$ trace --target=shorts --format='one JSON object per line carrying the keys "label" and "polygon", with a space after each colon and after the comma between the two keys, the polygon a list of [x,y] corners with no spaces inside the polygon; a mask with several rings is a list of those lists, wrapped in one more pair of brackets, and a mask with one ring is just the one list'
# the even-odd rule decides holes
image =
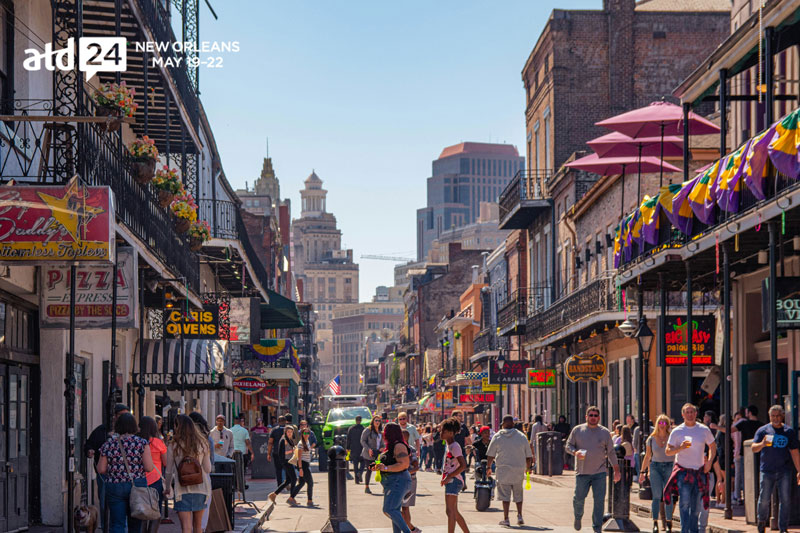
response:
{"label": "shorts", "polygon": [[183,495],[181,499],[175,502],[174,509],[177,512],[192,512],[203,511],[206,506],[206,495],[197,493],[189,493]]}
{"label": "shorts", "polygon": [[416,476],[411,476],[411,484],[409,490],[404,497],[401,504],[401,507],[408,507],[415,506],[417,486],[417,480]]}
{"label": "shorts", "polygon": [[445,495],[457,495],[460,493],[464,483],[459,478],[455,478],[448,482],[445,486]]}
{"label": "shorts", "polygon": [[[498,501],[507,502],[511,501],[518,503],[523,501],[523,492],[522,481],[518,482],[520,483],[508,484],[497,483],[497,497]],[[513,493],[513,499],[511,498]]]}

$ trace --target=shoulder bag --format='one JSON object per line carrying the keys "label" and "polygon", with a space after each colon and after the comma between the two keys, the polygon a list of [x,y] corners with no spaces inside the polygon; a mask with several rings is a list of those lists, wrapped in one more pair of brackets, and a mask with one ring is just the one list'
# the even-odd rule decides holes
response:
{"label": "shoulder bag", "polygon": [[121,438],[117,434],[116,439],[121,450],[124,464],[128,475],[132,484],[129,500],[130,511],[131,517],[141,520],[155,520],[161,518],[160,507],[160,501],[158,493],[156,489],[152,487],[140,487],[135,485],[134,478],[130,470],[126,451],[122,444]]}

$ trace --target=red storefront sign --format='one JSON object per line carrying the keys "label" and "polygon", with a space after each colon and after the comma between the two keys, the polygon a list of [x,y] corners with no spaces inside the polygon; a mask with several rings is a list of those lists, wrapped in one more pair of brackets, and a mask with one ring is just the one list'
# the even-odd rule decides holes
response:
{"label": "red storefront sign", "polygon": [[495,402],[495,393],[476,393],[474,394],[460,394],[460,403],[491,403]]}
{"label": "red storefront sign", "polygon": [[[265,398],[276,400],[278,399],[278,394],[279,388],[275,386],[271,386],[263,389],[262,392]],[[289,395],[289,386],[281,386],[280,389],[280,400],[284,402],[288,401]]]}
{"label": "red storefront sign", "polygon": [[0,262],[34,262],[71,261],[114,262],[114,249],[112,245],[114,217],[112,196],[109,187],[87,187],[80,184],[76,178],[65,186],[0,186]]}

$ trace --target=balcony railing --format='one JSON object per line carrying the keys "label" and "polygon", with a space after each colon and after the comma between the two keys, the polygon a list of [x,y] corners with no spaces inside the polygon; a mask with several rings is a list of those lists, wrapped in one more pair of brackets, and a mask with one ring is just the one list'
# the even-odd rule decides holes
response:
{"label": "balcony railing", "polygon": [[545,209],[549,208],[550,200],[545,196],[544,189],[546,180],[552,175],[552,170],[520,170],[499,196],[499,209],[500,229],[524,229]]}
{"label": "balcony railing", "polygon": [[498,326],[501,335],[517,335],[525,332],[526,319],[530,313],[542,308],[546,306],[549,302],[549,298],[550,290],[549,286],[536,286],[534,287],[527,287],[518,289],[512,293],[506,301],[498,304],[497,316]]}
{"label": "balcony railing", "polygon": [[[187,236],[176,233],[172,215],[165,209],[159,206],[153,189],[136,183],[132,176],[129,160],[124,156],[125,150],[118,135],[105,133],[97,125],[89,123],[74,124],[59,124],[42,121],[31,122],[26,117],[52,117],[52,102],[47,100],[13,102],[8,109],[21,120],[0,123],[0,181],[5,182],[12,179],[20,183],[41,184],[62,184],[65,170],[68,177],[77,172],[89,186],[109,186],[114,193],[117,218],[166,265],[176,274],[186,278],[190,289],[199,291],[199,265],[197,256],[189,250]],[[91,101],[84,101],[82,115],[94,115]],[[56,130],[67,132],[63,137],[69,142],[68,146],[59,146]],[[58,162],[61,173],[55,171],[56,149],[64,156]]]}
{"label": "balcony railing", "polygon": [[616,311],[621,309],[617,294],[611,277],[598,279],[557,301],[545,309],[535,310],[530,314],[527,324],[526,334],[528,338],[540,339],[573,323],[597,313],[607,311]]}
{"label": "balcony railing", "polygon": [[236,222],[237,214],[239,210],[237,205],[233,202],[221,200],[202,199],[197,202],[199,210],[198,215],[199,219],[205,220],[210,223],[212,237],[215,238],[236,240],[238,237]]}

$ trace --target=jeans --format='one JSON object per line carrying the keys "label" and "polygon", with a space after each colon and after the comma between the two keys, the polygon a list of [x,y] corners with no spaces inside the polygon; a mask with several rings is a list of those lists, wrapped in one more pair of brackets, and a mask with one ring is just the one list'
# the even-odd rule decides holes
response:
{"label": "jeans", "polygon": [[[696,505],[698,512],[698,533],[705,533],[708,525],[709,511],[711,509],[705,509],[702,502],[702,497],[698,490],[698,496]],[[708,474],[708,483],[709,489],[713,495],[715,484],[715,476],[712,469]]]}
{"label": "jeans", "polygon": [[757,509],[757,516],[758,522],[767,522],[770,514],[770,502],[773,491],[777,489],[779,505],[779,530],[788,530],[788,528],[791,500],[791,485],[793,470],[789,469],[785,471],[773,473],[760,472],[760,490]]}
{"label": "jeans", "polygon": [[679,490],[679,508],[681,527],[682,533],[698,533],[698,528],[700,495],[697,483],[689,483],[683,482],[688,473],[682,471],[677,474],[677,479]]}
{"label": "jeans", "polygon": [[279,456],[273,455],[272,460],[273,458],[273,463],[275,467],[276,481],[280,486],[283,482],[283,465],[284,461]]}
{"label": "jeans", "polygon": [[735,458],[734,484],[733,499],[737,501],[741,501],[744,489],[744,461],[743,457]]}
{"label": "jeans", "polygon": [[[663,498],[663,493],[673,467],[673,463],[669,462],[651,462],[649,468],[649,473],[652,495],[652,501],[651,510],[653,521],[657,521],[660,511],[660,504]],[[667,521],[671,521],[673,514],[673,504],[665,505],[665,516]]]}
{"label": "jeans", "polygon": [[443,464],[444,457],[445,451],[444,447],[434,447],[434,467],[437,471],[441,471]]}
{"label": "jeans", "polygon": [[97,473],[96,477],[98,489],[98,500],[97,504],[99,509],[100,519],[100,528],[104,530],[105,512],[104,506],[105,502],[105,485],[104,478],[102,474]]}
{"label": "jeans", "polygon": [[309,500],[313,500],[313,480],[311,476],[310,463],[302,461],[302,476],[297,484],[291,489],[290,496],[292,499],[299,493],[304,485],[308,488],[307,495]]}
{"label": "jeans", "polygon": [[[110,512],[110,516],[109,533],[139,533],[141,526],[141,521],[130,516],[129,502],[129,498],[132,486],[132,482],[117,483],[105,482],[105,490],[106,504],[109,508]],[[145,478],[135,480],[136,486],[147,486]]]}
{"label": "jeans", "polygon": [[594,501],[592,515],[592,526],[594,531],[600,531],[603,521],[604,507],[604,503],[606,492],[606,486],[607,472],[593,474],[582,474],[576,475],[576,480],[575,491],[573,500],[574,514],[575,518],[579,520],[583,518],[585,500],[591,486]]}
{"label": "jeans", "polygon": [[389,474],[383,473],[381,482],[384,491],[383,512],[391,519],[392,523],[393,533],[410,533],[410,530],[406,524],[401,512],[401,507],[404,496],[408,491],[411,485],[411,477],[407,470],[402,472]]}
{"label": "jeans", "polygon": [[285,478],[283,481],[274,491],[275,494],[280,494],[284,488],[290,488],[290,496],[294,491],[297,480],[297,477],[295,471],[295,467],[287,462],[284,462],[282,466],[283,472]]}
{"label": "jeans", "polygon": [[429,446],[422,446],[420,452],[419,465],[420,463],[420,469],[424,469],[429,468],[430,463],[429,452]]}
{"label": "jeans", "polygon": [[351,460],[353,464],[353,469],[356,481],[360,481],[362,477],[364,469],[364,465],[365,461],[364,461],[359,452],[358,456],[353,457],[351,454]]}

